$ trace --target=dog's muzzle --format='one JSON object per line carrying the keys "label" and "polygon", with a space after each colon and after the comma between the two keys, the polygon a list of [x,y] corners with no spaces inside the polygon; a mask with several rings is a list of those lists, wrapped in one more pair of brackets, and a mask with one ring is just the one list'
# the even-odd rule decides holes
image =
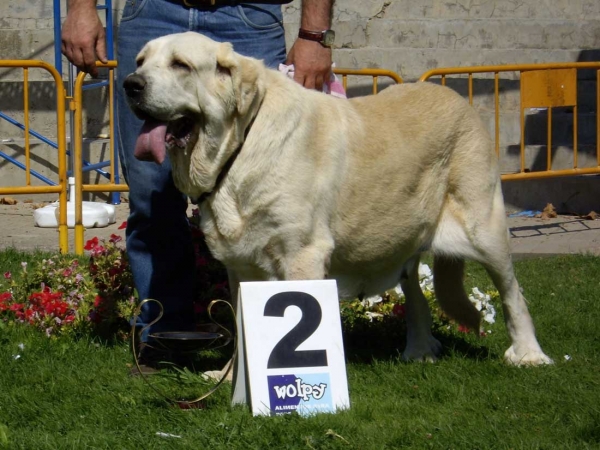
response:
{"label": "dog's muzzle", "polygon": [[147,83],[143,77],[134,73],[127,76],[124,81],[123,86],[127,96],[132,100],[139,101],[143,94]]}

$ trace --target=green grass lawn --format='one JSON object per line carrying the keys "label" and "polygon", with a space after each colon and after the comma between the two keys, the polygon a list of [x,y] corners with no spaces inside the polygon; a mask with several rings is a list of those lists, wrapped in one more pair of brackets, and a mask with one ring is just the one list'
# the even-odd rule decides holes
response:
{"label": "green grass lawn", "polygon": [[[600,258],[589,256],[568,256],[518,261],[515,268],[532,313],[541,345],[556,365],[538,368],[515,368],[504,365],[501,358],[509,343],[500,312],[490,334],[482,338],[455,332],[438,332],[437,337],[445,344],[445,353],[437,364],[406,364],[398,359],[403,343],[384,339],[346,346],[351,408],[336,415],[253,417],[246,407],[230,407],[228,385],[209,398],[204,409],[183,410],[166,403],[140,379],[128,376],[132,356],[126,344],[109,344],[87,340],[49,339],[39,331],[0,322],[0,448],[21,449],[338,449],[452,448],[457,449],[570,449],[600,448],[600,268]],[[468,265],[466,283],[484,289],[492,286],[480,266]],[[11,252],[0,252],[0,271],[14,270],[26,256]],[[181,437],[162,437],[158,431]]]}

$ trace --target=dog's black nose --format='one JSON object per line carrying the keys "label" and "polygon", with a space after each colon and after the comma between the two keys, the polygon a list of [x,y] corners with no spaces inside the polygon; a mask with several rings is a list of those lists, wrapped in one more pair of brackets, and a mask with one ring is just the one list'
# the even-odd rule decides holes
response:
{"label": "dog's black nose", "polygon": [[123,86],[126,92],[127,96],[134,99],[139,98],[142,94],[146,85],[145,79],[141,76],[134,73],[127,76],[124,81]]}

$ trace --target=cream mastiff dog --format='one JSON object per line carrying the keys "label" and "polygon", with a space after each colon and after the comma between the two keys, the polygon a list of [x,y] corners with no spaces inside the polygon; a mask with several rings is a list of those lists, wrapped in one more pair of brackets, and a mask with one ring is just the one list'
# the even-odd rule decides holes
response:
{"label": "cream mastiff dog", "polygon": [[408,334],[403,357],[408,360],[435,360],[441,345],[432,335],[429,306],[419,286],[418,265],[421,252],[432,251],[435,295],[446,314],[475,331],[480,329],[480,315],[465,295],[462,279],[465,258],[476,260],[485,266],[501,296],[511,343],[504,358],[513,365],[535,365],[551,363],[538,344],[533,325],[511,264],[499,172],[490,139],[475,111],[453,90],[429,83],[404,84],[388,88],[379,94],[346,101],[304,88],[257,60],[236,54],[229,43],[218,43],[194,32],[167,36],[148,43],[137,57],[138,68],[124,83],[131,109],[145,122],[135,149],[136,157],[162,163],[168,151],[177,188],[200,203],[202,227],[212,254],[228,267],[233,295],[238,281],[335,278],[342,298],[377,294],[400,283],[405,294]]}

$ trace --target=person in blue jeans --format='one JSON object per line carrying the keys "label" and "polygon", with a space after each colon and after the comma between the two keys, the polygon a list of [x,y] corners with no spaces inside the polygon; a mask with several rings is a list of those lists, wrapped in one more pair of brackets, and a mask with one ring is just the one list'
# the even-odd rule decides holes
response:
{"label": "person in blue jeans", "polygon": [[[135,283],[140,299],[151,298],[159,300],[164,308],[164,316],[150,332],[193,329],[193,304],[195,263],[191,235],[186,214],[188,199],[174,187],[169,160],[160,165],[135,159],[133,153],[142,122],[127,107],[123,85],[126,76],[136,70],[135,57],[145,44],[151,40],[172,33],[195,31],[215,40],[231,42],[238,53],[261,59],[269,66],[275,68],[281,63],[294,64],[296,81],[308,88],[322,89],[323,82],[330,77],[332,60],[330,44],[324,37],[324,32],[330,29],[333,0],[302,0],[301,5],[301,20],[299,36],[286,57],[281,5],[292,0],[257,0],[250,2],[231,0],[127,0],[121,18],[117,41],[117,98],[118,140],[123,174],[129,186],[130,214],[127,223],[126,244]],[[80,70],[97,75],[96,60],[107,62],[105,32],[96,11],[96,0],[69,0],[67,16],[62,27],[62,52]],[[142,312],[139,325],[143,326],[157,316],[156,303],[150,303]]]}

